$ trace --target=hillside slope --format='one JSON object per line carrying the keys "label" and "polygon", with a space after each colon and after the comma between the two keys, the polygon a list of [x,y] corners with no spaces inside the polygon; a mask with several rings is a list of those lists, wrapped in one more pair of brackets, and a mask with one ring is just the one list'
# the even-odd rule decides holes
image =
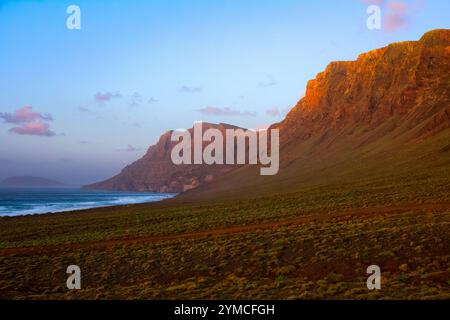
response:
{"label": "hillside slope", "polygon": [[[162,135],[158,143],[150,148],[145,156],[127,167],[118,175],[105,181],[87,186],[85,188],[164,192],[185,192],[173,201],[193,201],[223,198],[237,198],[299,191],[332,184],[361,183],[400,183],[402,177],[416,175],[417,184],[423,179],[449,177],[450,146],[450,30],[439,29],[428,32],[420,40],[395,43],[383,48],[361,54],[356,61],[342,61],[330,63],[327,68],[308,83],[305,97],[299,101],[283,121],[271,126],[280,130],[280,170],[277,176],[260,176],[258,166],[188,165],[175,166],[170,160],[170,152],[174,144],[170,142],[170,131]],[[233,126],[206,124],[224,131]]]}
{"label": "hillside slope", "polygon": [[333,62],[313,80],[308,83],[305,97],[301,99],[282,122],[271,126],[280,130],[280,170],[278,175],[261,177],[257,168],[249,166],[237,169],[211,184],[190,191],[178,197],[177,201],[197,201],[201,199],[234,198],[309,190],[323,186],[354,184],[358,185],[372,184],[381,188],[393,185],[404,188],[403,178],[408,176],[408,181],[415,181],[418,187],[426,180],[447,184],[450,170],[450,30],[435,30],[427,33],[418,41],[401,42],[360,55],[356,61]]}

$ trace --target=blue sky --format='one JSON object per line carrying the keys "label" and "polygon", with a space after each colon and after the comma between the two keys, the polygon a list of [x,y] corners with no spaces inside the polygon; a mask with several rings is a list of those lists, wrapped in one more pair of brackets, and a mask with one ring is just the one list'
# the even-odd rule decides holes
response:
{"label": "blue sky", "polygon": [[[286,113],[302,96],[307,82],[334,60],[354,60],[358,54],[397,41],[419,39],[424,32],[437,28],[450,28],[450,1],[436,0],[390,1],[386,0],[299,1],[282,0],[150,1],[79,1],[4,1],[0,0],[0,171],[0,179],[12,175],[39,175],[78,185],[96,181],[118,173],[122,167],[142,156],[149,145],[155,143],[161,134],[170,129],[191,127],[195,120],[230,123],[250,128],[280,121]],[[369,3],[379,4],[382,10],[382,30],[368,30],[366,26],[366,9]],[[70,30],[66,28],[67,8],[72,3],[81,8],[81,30]]]}

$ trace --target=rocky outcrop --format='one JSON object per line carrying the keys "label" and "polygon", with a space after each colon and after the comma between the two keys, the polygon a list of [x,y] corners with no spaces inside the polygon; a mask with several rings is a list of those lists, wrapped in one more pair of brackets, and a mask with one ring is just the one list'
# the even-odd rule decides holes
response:
{"label": "rocky outcrop", "polygon": [[[149,148],[146,154],[140,159],[124,168],[119,174],[107,180],[97,183],[85,186],[84,189],[110,190],[133,191],[139,191],[177,193],[186,191],[197,187],[202,184],[211,182],[236,167],[232,165],[174,165],[171,159],[171,153],[172,149],[178,142],[171,142],[171,137],[172,131],[168,131],[160,137],[158,142]],[[203,123],[203,131],[212,128],[220,130],[225,137],[225,129],[236,129],[237,127],[225,124],[219,124]],[[193,128],[188,130],[193,136]]]}
{"label": "rocky outcrop", "polygon": [[426,134],[441,130],[450,126],[449,118],[450,108],[450,30],[435,30],[427,33],[418,41],[394,43],[386,47],[361,54],[356,61],[343,61],[330,63],[324,72],[318,74],[316,78],[309,81],[304,99],[300,100],[283,121],[275,126],[280,128],[281,139],[285,141],[294,140],[304,140],[314,135],[332,130],[336,131],[346,127],[365,126],[366,130],[374,128],[393,118],[401,118],[411,127],[426,121],[420,134]]}
{"label": "rocky outcrop", "polygon": [[271,126],[280,130],[280,168],[277,176],[263,177],[250,165],[231,172],[206,187],[201,186],[178,197],[176,201],[195,201],[226,198],[233,199],[294,192],[298,190],[308,190],[333,184],[340,185],[354,181],[364,181],[369,176],[385,181],[404,175],[421,174],[433,179],[448,167],[448,138],[450,134],[450,30],[433,30],[423,35],[420,40],[396,43],[359,55],[358,60],[334,62],[307,84],[305,95],[288,114],[284,120]]}

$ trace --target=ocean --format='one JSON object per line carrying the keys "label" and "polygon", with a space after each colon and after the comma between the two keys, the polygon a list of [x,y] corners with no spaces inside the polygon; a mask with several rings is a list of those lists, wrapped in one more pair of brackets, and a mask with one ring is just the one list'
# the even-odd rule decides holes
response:
{"label": "ocean", "polygon": [[35,214],[39,214],[53,212],[59,212],[100,207],[152,202],[161,200],[173,197],[176,194],[160,193],[144,193],[130,192],[108,191],[100,191],[84,190],[73,188],[0,188],[0,216],[11,216]]}

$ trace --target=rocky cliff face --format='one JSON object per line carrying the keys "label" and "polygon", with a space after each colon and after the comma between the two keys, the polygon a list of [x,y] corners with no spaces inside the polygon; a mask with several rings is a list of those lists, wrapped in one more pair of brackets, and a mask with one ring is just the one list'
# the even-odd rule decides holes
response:
{"label": "rocky cliff face", "polygon": [[406,176],[421,174],[432,179],[449,169],[450,105],[450,30],[434,30],[427,33],[418,41],[401,42],[362,54],[354,61],[333,62],[313,80],[309,81],[305,95],[281,122],[270,126],[280,130],[280,169],[277,175],[263,178],[250,165],[234,170],[206,187],[201,186],[178,197],[178,201],[194,201],[224,198],[257,197],[322,187],[332,184],[341,185],[355,181],[364,181],[369,176],[395,184]]}
{"label": "rocky cliff face", "polygon": [[[197,187],[201,184],[213,182],[211,181],[237,167],[230,165],[174,165],[171,159],[171,154],[172,148],[179,142],[171,142],[171,130],[162,135],[157,143],[149,148],[146,154],[140,159],[124,168],[121,173],[107,180],[97,183],[85,186],[86,189],[133,191],[164,192],[177,193],[186,191]],[[225,130],[239,128],[225,124],[218,124],[202,123],[203,131],[212,128],[219,129],[225,137]],[[193,137],[193,128],[188,130]]]}
{"label": "rocky cliff face", "polygon": [[[333,62],[321,73],[308,83],[305,97],[299,101],[283,121],[272,126],[280,130],[280,171],[277,176],[262,178],[250,167],[237,168],[232,166],[186,166],[178,167],[171,164],[170,153],[169,133],[163,135],[157,145],[150,148],[144,157],[126,168],[117,176],[107,181],[89,186],[93,188],[126,190],[180,192],[195,188],[188,196],[210,197],[226,193],[233,196],[250,192],[263,192],[262,186],[273,193],[284,188],[289,190],[307,179],[312,182],[322,169],[339,165],[352,167],[357,160],[370,162],[375,169],[379,160],[364,158],[369,154],[374,155],[376,150],[380,153],[391,154],[410,141],[421,143],[430,137],[450,128],[450,30],[434,30],[425,34],[420,40],[397,43],[360,55],[356,61]],[[325,178],[332,177],[335,172],[331,172]],[[206,182],[211,182],[208,186],[201,186]]]}
{"label": "rocky cliff face", "polygon": [[349,126],[365,126],[367,131],[381,125],[391,118],[401,118],[411,127],[426,121],[420,134],[432,133],[450,127],[450,30],[435,30],[427,33],[418,41],[396,43],[380,49],[361,54],[356,61],[331,62],[324,72],[318,74],[316,78],[308,83],[305,97],[296,105],[281,124],[274,126],[279,127],[282,140],[304,140],[314,135],[332,130],[336,131]]}

